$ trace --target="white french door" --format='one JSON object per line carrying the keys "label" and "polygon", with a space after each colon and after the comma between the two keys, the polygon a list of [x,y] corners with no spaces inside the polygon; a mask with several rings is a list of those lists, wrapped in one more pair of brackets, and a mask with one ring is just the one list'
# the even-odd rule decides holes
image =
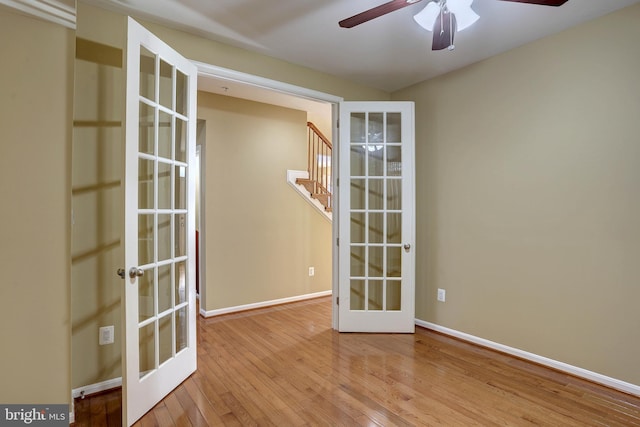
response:
{"label": "white french door", "polygon": [[340,332],[415,332],[415,312],[414,197],[414,104],[410,102],[344,102],[340,104],[339,203],[339,288],[338,323]]}
{"label": "white french door", "polygon": [[126,58],[125,194],[125,268],[119,272],[125,279],[123,295],[124,306],[123,393],[123,424],[131,425],[196,370],[195,249],[195,173],[196,95],[196,67],[129,17]]}

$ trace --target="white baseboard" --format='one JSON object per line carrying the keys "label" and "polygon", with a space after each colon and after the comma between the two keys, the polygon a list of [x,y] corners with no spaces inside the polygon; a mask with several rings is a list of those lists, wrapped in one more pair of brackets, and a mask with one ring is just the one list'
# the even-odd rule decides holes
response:
{"label": "white baseboard", "polygon": [[120,377],[97,383],[85,386],[72,390],[72,398],[74,399],[83,396],[88,396],[88,395],[104,391],[122,386],[122,378]]}
{"label": "white baseboard", "polygon": [[333,291],[329,290],[320,292],[302,295],[280,299],[261,302],[225,308],[206,311],[202,308],[199,313],[204,317],[210,317],[239,312],[254,309],[294,302],[306,300],[331,295]]}
{"label": "white baseboard", "polygon": [[640,385],[636,385],[581,368],[515,348],[511,347],[442,326],[428,322],[416,319],[415,324],[422,327],[438,332],[485,347],[518,357],[545,366],[615,389],[633,395],[640,396]]}

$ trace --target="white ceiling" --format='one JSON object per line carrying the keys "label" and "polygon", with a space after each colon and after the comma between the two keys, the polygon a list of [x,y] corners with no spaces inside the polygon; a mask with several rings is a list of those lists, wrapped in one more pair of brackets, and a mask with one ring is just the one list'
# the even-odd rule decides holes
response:
{"label": "white ceiling", "polygon": [[479,22],[456,35],[454,51],[431,51],[431,34],[417,25],[411,17],[427,5],[428,0],[422,1],[351,29],[339,28],[338,21],[386,2],[386,0],[87,0],[91,3],[162,23],[166,25],[348,79],[359,83],[391,92],[481,60],[640,1],[636,0],[570,0],[559,8],[491,0],[474,0],[472,7],[480,16]]}

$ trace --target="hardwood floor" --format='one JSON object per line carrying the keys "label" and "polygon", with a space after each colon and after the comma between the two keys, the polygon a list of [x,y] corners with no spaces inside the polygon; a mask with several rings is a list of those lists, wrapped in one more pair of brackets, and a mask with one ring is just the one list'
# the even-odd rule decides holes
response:
{"label": "hardwood floor", "polygon": [[[248,426],[414,426],[433,425],[460,426],[481,425],[522,426],[537,425],[560,426],[640,426],[640,398],[619,392],[537,365],[420,328],[413,335],[397,334],[339,334],[331,329],[331,301],[327,297],[318,299],[198,321],[198,370],[138,422],[135,426],[210,426],[225,425]],[[76,426],[120,426],[119,394],[115,391],[96,398],[90,397],[76,403]]]}

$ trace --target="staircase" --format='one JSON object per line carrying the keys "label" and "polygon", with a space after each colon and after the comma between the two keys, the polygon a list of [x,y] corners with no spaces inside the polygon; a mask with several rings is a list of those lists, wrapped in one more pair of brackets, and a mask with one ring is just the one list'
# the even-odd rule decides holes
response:
{"label": "staircase", "polygon": [[313,123],[307,121],[308,157],[307,177],[303,178],[296,178],[296,184],[301,185],[310,193],[311,198],[316,199],[324,208],[327,213],[332,213],[331,173],[332,144]]}

